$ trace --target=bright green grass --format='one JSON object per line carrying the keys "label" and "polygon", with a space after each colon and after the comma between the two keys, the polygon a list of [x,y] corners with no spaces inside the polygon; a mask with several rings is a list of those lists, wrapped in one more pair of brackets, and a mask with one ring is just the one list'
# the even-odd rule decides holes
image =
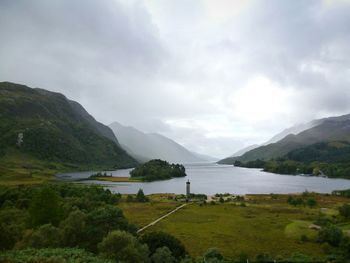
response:
{"label": "bright green grass", "polygon": [[296,220],[286,226],[285,229],[285,233],[286,237],[290,238],[294,238],[296,240],[300,240],[302,235],[305,235],[309,240],[316,241],[317,235],[318,235],[318,231],[314,229],[310,229],[310,225],[314,223],[310,221],[298,220]]}
{"label": "bright green grass", "polygon": [[74,171],[99,170],[103,170],[107,167],[87,166],[82,166],[66,163],[62,163],[50,161],[45,161],[34,158],[28,154],[24,154],[16,150],[8,150],[6,155],[0,158],[0,185],[10,185],[33,184],[38,184],[50,181],[55,181],[57,180],[54,175],[58,173]]}
{"label": "bright green grass", "polygon": [[343,223],[336,225],[343,230],[350,230],[350,223],[348,222],[344,223]]}
{"label": "bright green grass", "polygon": [[174,201],[169,201],[165,202],[163,201],[159,201],[152,197],[151,202],[144,203],[130,202],[131,203],[123,202],[119,203],[118,205],[123,211],[128,220],[140,228],[150,223],[174,209],[180,204]]}
{"label": "bright green grass", "polygon": [[328,208],[321,208],[320,210],[322,214],[323,214],[330,217],[337,216],[339,213],[338,209]]}

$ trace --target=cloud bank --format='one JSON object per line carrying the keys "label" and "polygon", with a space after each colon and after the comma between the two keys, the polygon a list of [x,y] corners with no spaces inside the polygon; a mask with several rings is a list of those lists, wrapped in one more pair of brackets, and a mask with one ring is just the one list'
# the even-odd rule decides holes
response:
{"label": "cloud bank", "polygon": [[80,102],[99,120],[107,124],[116,121],[150,132],[158,132],[170,137],[192,150],[220,157],[224,157],[249,144],[262,143],[281,130],[291,125],[317,118],[350,112],[350,2],[345,0],[278,1],[206,0],[198,1],[144,0],[126,1],[98,0],[54,0],[50,1],[38,0],[2,0],[0,4],[0,79],[61,92]]}

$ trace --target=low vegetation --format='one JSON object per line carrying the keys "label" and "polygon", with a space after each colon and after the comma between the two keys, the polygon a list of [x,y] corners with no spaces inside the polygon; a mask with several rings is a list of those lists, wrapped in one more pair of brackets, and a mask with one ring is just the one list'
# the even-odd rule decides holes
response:
{"label": "low vegetation", "polygon": [[348,198],[334,195],[322,195],[308,192],[298,195],[259,195],[237,196],[229,194],[217,194],[213,197],[198,195],[195,202],[190,204],[141,233],[136,235],[137,230],[182,204],[180,195],[162,194],[146,196],[141,189],[134,195],[126,195],[114,194],[100,187],[75,184],[46,184],[37,186],[0,187],[0,262],[55,262],[92,262],[158,263],[247,262],[271,262],[342,262],[349,256],[350,248],[349,232],[350,226]]}

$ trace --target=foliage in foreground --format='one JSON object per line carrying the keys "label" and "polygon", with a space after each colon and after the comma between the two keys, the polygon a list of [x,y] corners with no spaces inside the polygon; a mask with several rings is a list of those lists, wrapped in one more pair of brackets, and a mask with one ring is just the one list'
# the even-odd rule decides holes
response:
{"label": "foliage in foreground", "polygon": [[37,263],[112,263],[113,261],[99,257],[91,253],[81,249],[73,248],[53,248],[35,249],[31,249],[19,250],[14,250],[3,252],[0,256],[0,262],[15,263],[22,263],[26,262]]}
{"label": "foliage in foreground", "polygon": [[[86,186],[67,184],[55,184],[35,187],[0,187],[0,251],[0,262],[48,262],[52,263],[71,262],[88,262],[161,263],[202,263],[246,262],[247,256],[243,254],[238,258],[226,258],[218,249],[211,249],[196,259],[189,257],[184,246],[180,240],[169,234],[162,232],[149,232],[137,238],[135,226],[129,224],[122,211],[117,205],[121,196],[97,186]],[[350,256],[350,239],[344,235],[340,229],[327,220],[320,220],[317,224],[322,227],[319,232],[318,241],[329,250],[328,257],[324,262],[342,262]],[[310,256],[302,254],[294,254],[290,256],[273,256],[263,253],[250,258],[249,262],[270,262],[274,260],[278,262],[315,262]],[[346,204],[338,209],[342,211],[336,219],[345,223],[348,219],[347,214],[348,208]],[[306,203],[313,196],[305,192],[302,196]],[[139,199],[145,197],[140,190]],[[302,242],[310,242],[306,239]],[[50,213],[51,208],[54,212]]]}

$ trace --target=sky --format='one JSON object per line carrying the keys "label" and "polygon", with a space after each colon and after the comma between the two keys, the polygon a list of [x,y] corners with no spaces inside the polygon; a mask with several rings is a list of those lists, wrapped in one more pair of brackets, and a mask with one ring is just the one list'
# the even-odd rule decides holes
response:
{"label": "sky", "polygon": [[263,143],[282,130],[296,124],[323,117],[350,113],[350,0],[259,0],[49,0],[0,0],[0,81],[10,81],[59,92],[80,103],[98,120],[107,125],[114,121],[135,127],[146,132],[157,132],[169,137],[193,151],[218,157],[226,157],[243,147],[257,143]]}

